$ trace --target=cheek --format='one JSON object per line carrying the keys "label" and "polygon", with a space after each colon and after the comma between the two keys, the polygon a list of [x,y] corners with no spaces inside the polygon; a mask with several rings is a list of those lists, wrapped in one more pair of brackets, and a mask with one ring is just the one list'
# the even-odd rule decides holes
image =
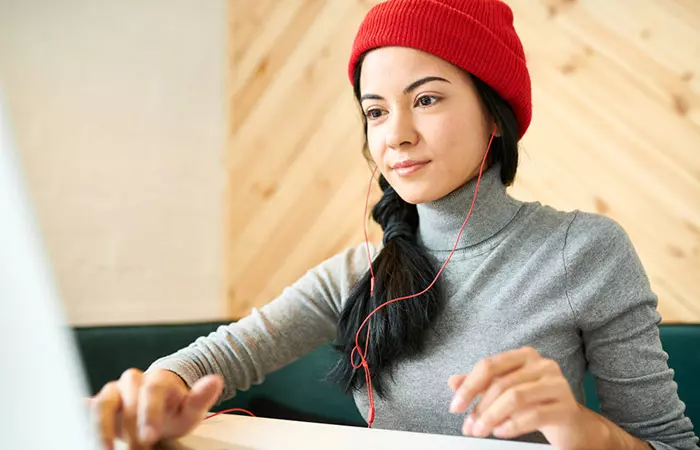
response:
{"label": "cheek", "polygon": [[376,129],[368,128],[367,135],[367,142],[370,154],[375,163],[382,169],[383,163],[383,156],[385,152],[384,140],[380,134]]}
{"label": "cheek", "polygon": [[[433,124],[430,131],[433,148],[435,155],[449,165],[456,163],[471,161],[480,158],[483,154],[485,143],[482,145],[482,131],[479,125],[470,120],[466,121],[457,115],[453,115],[445,117],[437,123]],[[452,169],[456,169],[461,166],[453,166]]]}
{"label": "cheek", "polygon": [[464,130],[464,123],[449,117],[444,117],[442,120],[426,123],[424,128],[423,135],[428,143],[432,153],[435,158],[449,165],[452,160],[459,158],[464,151],[465,147],[467,134]]}

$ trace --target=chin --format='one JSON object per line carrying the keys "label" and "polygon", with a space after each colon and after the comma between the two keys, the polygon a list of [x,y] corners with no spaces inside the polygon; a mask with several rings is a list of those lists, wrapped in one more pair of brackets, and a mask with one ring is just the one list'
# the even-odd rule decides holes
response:
{"label": "chin", "polygon": [[414,205],[431,202],[439,199],[450,192],[445,190],[444,180],[436,179],[436,177],[426,176],[403,178],[391,173],[387,180],[402,199],[406,202]]}
{"label": "chin", "polygon": [[430,190],[422,189],[417,189],[413,187],[402,187],[404,188],[395,189],[399,196],[406,202],[413,205],[430,202],[438,199],[443,197],[437,193]]}

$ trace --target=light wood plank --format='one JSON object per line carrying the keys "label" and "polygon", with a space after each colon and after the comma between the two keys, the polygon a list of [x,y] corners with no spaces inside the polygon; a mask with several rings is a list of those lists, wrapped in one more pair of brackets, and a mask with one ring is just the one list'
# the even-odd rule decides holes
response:
{"label": "light wood plank", "polygon": [[[604,214],[618,221],[627,231],[647,270],[665,322],[700,322],[700,31],[700,8],[694,0],[577,0],[509,0],[525,48],[533,82],[534,121],[521,146],[521,165],[512,196],[566,210],[578,209]],[[229,316],[240,317],[272,300],[310,268],[347,247],[363,243],[362,216],[369,169],[360,154],[361,126],[345,71],[353,36],[366,11],[379,1],[288,0],[261,4],[251,0],[235,0],[230,3],[230,14],[251,17],[234,38],[229,85],[231,120],[226,166],[229,176],[227,210],[226,284]],[[382,236],[377,224],[370,223],[370,240],[378,243]],[[375,186],[372,197],[375,202],[379,195]]]}

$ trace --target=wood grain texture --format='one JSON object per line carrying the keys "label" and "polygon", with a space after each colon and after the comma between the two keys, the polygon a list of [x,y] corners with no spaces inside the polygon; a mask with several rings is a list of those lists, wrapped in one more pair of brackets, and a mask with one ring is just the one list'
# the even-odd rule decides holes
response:
{"label": "wood grain texture", "polygon": [[[537,201],[564,210],[578,209],[604,214],[618,221],[628,232],[647,270],[665,322],[700,322],[700,5],[693,0],[510,0],[516,27],[524,45],[533,82],[533,123],[521,144],[521,165],[511,195],[526,201]],[[379,1],[343,0],[230,0],[229,5],[230,40],[229,107],[230,122],[225,164],[228,175],[225,234],[225,274],[227,311],[231,318],[241,317],[275,298],[310,268],[347,247],[363,242],[362,215],[370,170],[361,155],[361,123],[345,70],[354,33],[367,10]],[[376,243],[382,235],[376,224],[369,224],[370,239]]]}

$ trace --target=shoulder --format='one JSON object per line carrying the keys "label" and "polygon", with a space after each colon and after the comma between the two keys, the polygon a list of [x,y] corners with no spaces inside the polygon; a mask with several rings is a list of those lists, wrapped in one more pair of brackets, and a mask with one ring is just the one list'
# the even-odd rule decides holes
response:
{"label": "shoulder", "polygon": [[567,211],[560,210],[547,205],[543,205],[538,202],[525,203],[525,211],[530,211],[524,214],[528,229],[528,233],[538,232],[549,237],[555,237],[563,239],[567,251],[599,248],[603,247],[607,248],[612,244],[618,247],[631,247],[631,242],[626,231],[618,222],[611,218],[603,215],[579,210]]}
{"label": "shoulder", "polygon": [[565,236],[565,254],[570,258],[586,255],[590,257],[601,257],[617,255],[630,257],[635,251],[631,240],[627,232],[620,223],[609,217],[594,213],[575,211],[571,216]]}
{"label": "shoulder", "polygon": [[578,212],[573,218],[568,229],[563,250],[563,259],[566,277],[566,287],[567,295],[584,328],[597,327],[622,314],[638,308],[656,308],[657,298],[651,288],[648,276],[638,255],[625,229],[613,219],[597,214]]}
{"label": "shoulder", "polygon": [[647,287],[648,281],[642,263],[626,230],[614,219],[597,214],[577,211],[571,220],[564,238],[563,253],[563,259],[569,284],[573,287],[585,285],[598,287],[629,284]]}

